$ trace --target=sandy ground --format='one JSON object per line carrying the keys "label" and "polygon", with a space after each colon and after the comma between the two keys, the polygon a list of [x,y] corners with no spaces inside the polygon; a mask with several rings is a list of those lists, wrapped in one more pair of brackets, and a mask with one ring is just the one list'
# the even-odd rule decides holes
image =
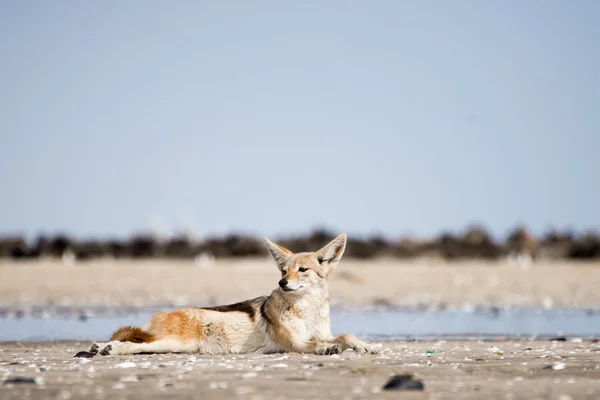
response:
{"label": "sandy ground", "polygon": [[[386,350],[380,355],[358,355],[351,351],[332,356],[303,355],[299,354],[207,356],[176,354],[96,357],[92,359],[72,358],[76,352],[89,348],[89,342],[0,343],[0,398],[63,399],[163,398],[242,399],[313,399],[320,398],[343,399],[375,398],[438,399],[458,398],[467,399],[600,399],[600,344],[588,341],[555,342],[538,340],[534,341],[462,341],[382,342]],[[399,373],[410,373],[423,382],[425,390],[416,392],[381,391],[390,376]],[[6,382],[17,377],[33,378],[35,382],[14,384]],[[427,350],[434,351],[430,357],[426,355]]]}
{"label": "sandy ground", "polygon": [[[439,260],[380,260],[363,262],[344,259],[330,277],[332,302],[352,306],[364,306],[379,304],[412,307],[466,306],[567,307],[600,308],[600,292],[597,285],[600,280],[600,263],[540,262],[524,269],[504,262],[489,262],[477,261],[450,263]],[[89,305],[119,306],[184,305],[207,305],[231,303],[270,293],[275,288],[280,277],[273,261],[268,259],[244,259],[240,260],[220,260],[212,264],[198,265],[192,262],[158,260],[134,262],[102,260],[66,265],[58,261],[40,261],[22,262],[0,261],[0,305],[7,306],[48,305],[82,306]]]}

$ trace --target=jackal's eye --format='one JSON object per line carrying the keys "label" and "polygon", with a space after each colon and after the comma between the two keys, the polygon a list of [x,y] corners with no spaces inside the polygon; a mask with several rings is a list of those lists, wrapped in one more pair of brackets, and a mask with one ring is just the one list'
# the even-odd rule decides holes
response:
{"label": "jackal's eye", "polygon": [[304,267],[299,267],[298,271],[301,272],[306,272],[308,269]]}

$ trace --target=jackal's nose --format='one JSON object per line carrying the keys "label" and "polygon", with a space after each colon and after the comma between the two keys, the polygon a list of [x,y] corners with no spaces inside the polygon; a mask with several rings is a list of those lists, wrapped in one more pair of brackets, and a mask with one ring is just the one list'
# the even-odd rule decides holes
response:
{"label": "jackal's nose", "polygon": [[281,288],[285,288],[287,285],[288,281],[286,279],[282,279],[279,281],[279,285]]}

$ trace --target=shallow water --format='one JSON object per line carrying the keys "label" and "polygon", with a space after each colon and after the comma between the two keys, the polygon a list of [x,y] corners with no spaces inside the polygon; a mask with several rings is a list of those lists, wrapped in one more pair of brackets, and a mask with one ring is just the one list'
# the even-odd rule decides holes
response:
{"label": "shallow water", "polygon": [[600,314],[585,310],[567,309],[542,310],[538,309],[513,309],[501,311],[497,310],[492,312],[480,311],[393,311],[342,313],[332,316],[332,328],[339,333],[354,332],[359,336],[371,338],[410,339],[423,339],[452,338],[461,339],[535,337],[569,337],[592,338],[600,337]]}
{"label": "shallow water", "polygon": [[[429,311],[386,310],[378,311],[350,311],[332,310],[331,320],[333,334],[352,333],[359,337],[367,339],[423,339],[452,338],[461,339],[533,337],[553,337],[560,336],[569,337],[596,338],[600,337],[600,313],[577,309],[557,309],[549,310],[527,309],[513,309],[509,310],[477,311],[451,311],[447,310]],[[33,316],[9,317],[5,314],[0,320],[0,341],[83,340],[106,340],[114,330],[123,325],[141,325],[147,322],[154,310],[130,311],[125,314],[111,315],[103,314],[87,317],[72,313],[70,317],[64,313],[44,314]]]}

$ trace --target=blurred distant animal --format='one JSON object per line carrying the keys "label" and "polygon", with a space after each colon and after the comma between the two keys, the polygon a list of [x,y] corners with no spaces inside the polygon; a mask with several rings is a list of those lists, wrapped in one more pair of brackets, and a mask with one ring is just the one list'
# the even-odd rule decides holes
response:
{"label": "blurred distant animal", "polygon": [[506,248],[508,255],[508,260],[511,264],[516,265],[522,268],[526,268],[530,266],[536,258],[537,246],[535,238],[523,227],[519,227],[510,233],[506,241]]}
{"label": "blurred distant animal", "polygon": [[264,237],[266,246],[281,273],[278,287],[269,295],[225,306],[198,308],[189,308],[171,312],[158,312],[144,327],[125,327],[118,329],[107,343],[93,343],[89,353],[102,355],[148,353],[202,353],[206,354],[295,352],[327,355],[340,353],[347,349],[362,353],[378,354],[377,346],[366,343],[349,334],[333,337],[330,327],[330,299],[327,277],[338,264],[346,247],[347,237],[344,232],[316,252],[294,253]]}

